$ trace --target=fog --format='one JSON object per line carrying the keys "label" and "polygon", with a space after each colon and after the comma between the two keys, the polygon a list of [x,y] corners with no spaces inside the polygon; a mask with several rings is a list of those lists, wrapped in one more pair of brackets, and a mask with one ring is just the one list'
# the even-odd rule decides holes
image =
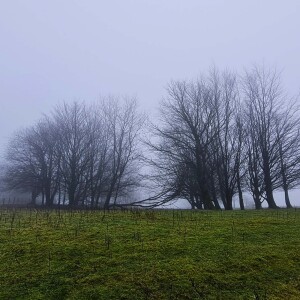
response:
{"label": "fog", "polygon": [[[58,103],[76,100],[91,102],[96,101],[102,95],[130,95],[138,98],[141,109],[147,111],[152,117],[156,115],[160,99],[165,95],[165,87],[171,80],[196,78],[201,72],[206,72],[211,65],[240,71],[254,63],[264,63],[271,66],[276,66],[282,73],[282,79],[288,93],[294,95],[299,93],[300,83],[300,48],[299,35],[300,21],[299,16],[300,2],[296,0],[284,1],[248,1],[194,0],[186,1],[172,0],[160,1],[156,0],[130,1],[57,1],[2,1],[0,8],[0,147],[1,154],[9,138],[17,129],[31,125],[44,113],[48,113]],[[300,205],[296,192],[291,197],[292,204]],[[277,194],[277,199],[283,199],[282,194]]]}

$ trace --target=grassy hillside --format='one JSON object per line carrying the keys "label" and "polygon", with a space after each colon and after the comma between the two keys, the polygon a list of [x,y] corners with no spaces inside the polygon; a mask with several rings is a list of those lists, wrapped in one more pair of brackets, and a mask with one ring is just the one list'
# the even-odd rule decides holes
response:
{"label": "grassy hillside", "polygon": [[278,210],[219,212],[169,211],[117,211],[106,213],[98,211],[63,211],[7,210],[2,209],[0,215],[0,299],[300,299],[300,210]]}

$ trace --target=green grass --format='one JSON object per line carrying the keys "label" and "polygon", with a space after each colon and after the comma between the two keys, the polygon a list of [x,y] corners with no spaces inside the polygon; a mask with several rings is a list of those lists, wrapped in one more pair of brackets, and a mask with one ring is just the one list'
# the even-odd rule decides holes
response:
{"label": "green grass", "polygon": [[107,213],[96,211],[75,211],[9,210],[1,209],[0,217],[0,299],[241,299],[300,299],[300,210],[278,210],[218,212],[175,211],[114,211]]}

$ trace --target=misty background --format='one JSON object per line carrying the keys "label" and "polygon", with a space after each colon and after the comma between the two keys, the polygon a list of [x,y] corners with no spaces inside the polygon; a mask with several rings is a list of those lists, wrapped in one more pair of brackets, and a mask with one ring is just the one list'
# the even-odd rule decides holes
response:
{"label": "misty background", "polygon": [[[165,94],[165,88],[170,80],[191,79],[206,71],[213,65],[224,68],[240,71],[254,63],[264,63],[271,66],[276,66],[282,73],[282,81],[289,95],[297,95],[300,90],[300,51],[299,34],[300,22],[299,18],[300,2],[296,0],[284,1],[179,1],[77,1],[41,1],[2,1],[0,8],[0,150],[2,154],[9,139],[16,130],[33,124],[44,113],[49,113],[56,103],[78,101],[94,102],[102,95],[128,95],[137,97],[141,109],[155,117],[160,100]],[[290,195],[292,204],[300,205],[296,191]]]}

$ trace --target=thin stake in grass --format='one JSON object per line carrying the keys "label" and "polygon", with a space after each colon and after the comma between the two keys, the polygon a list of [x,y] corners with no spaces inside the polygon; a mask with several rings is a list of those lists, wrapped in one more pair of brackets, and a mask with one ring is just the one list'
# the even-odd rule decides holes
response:
{"label": "thin stake in grass", "polygon": [[111,236],[109,234],[105,234],[105,244],[107,248],[107,250],[109,250],[112,242]]}
{"label": "thin stake in grass", "polygon": [[49,249],[48,254],[48,272],[52,271],[51,270],[51,252]]}

